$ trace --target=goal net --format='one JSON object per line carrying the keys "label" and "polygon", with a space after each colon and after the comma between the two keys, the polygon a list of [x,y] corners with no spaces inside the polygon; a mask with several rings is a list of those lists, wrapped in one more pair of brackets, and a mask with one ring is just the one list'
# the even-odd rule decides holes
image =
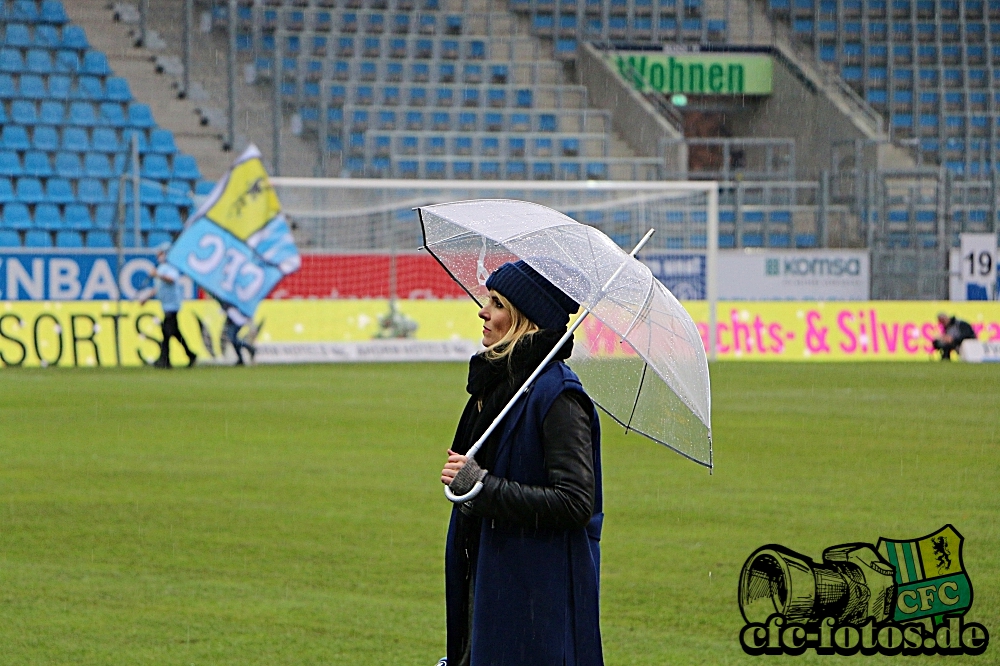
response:
{"label": "goal net", "polygon": [[679,299],[709,299],[709,265],[714,253],[708,251],[709,227],[717,229],[717,191],[715,183],[681,181],[641,182],[583,181],[559,182],[447,181],[276,178],[272,180],[304,258],[302,270],[284,280],[275,291],[273,298],[467,298],[466,294],[426,252],[418,251],[422,241],[416,206],[472,199],[517,199],[545,205],[604,232],[628,252],[651,227],[657,231],[640,255],[654,273]]}

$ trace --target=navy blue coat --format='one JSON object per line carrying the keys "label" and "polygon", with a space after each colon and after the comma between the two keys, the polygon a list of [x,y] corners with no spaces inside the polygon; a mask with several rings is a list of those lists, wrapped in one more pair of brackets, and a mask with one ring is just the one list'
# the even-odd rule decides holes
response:
{"label": "navy blue coat", "polygon": [[[474,584],[471,666],[603,666],[598,607],[600,551],[599,542],[603,518],[600,452],[600,425],[595,407],[590,403],[595,491],[593,515],[587,527],[558,530],[525,528],[483,518],[474,570]],[[564,391],[585,392],[577,376],[562,362],[553,362],[540,375],[528,393],[506,417],[491,474],[524,484],[548,485],[541,434],[543,420],[557,397]],[[454,507],[446,549],[446,573],[449,606],[457,606],[464,573],[456,526],[465,518]],[[462,621],[449,611],[449,633],[455,629],[451,623]]]}

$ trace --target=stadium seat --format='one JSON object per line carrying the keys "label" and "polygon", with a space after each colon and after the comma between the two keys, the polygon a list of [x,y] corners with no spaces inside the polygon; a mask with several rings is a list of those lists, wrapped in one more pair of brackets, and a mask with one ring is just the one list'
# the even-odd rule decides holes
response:
{"label": "stadium seat", "polygon": [[24,151],[30,149],[31,143],[26,128],[20,125],[8,125],[4,126],[0,135],[0,149],[12,151]]}
{"label": "stadium seat", "polygon": [[85,31],[81,27],[73,25],[66,25],[63,29],[62,41],[60,47],[82,51],[89,48],[89,44],[86,37]]}
{"label": "stadium seat", "polygon": [[86,247],[93,248],[112,248],[115,246],[110,233],[106,231],[95,230],[87,231],[86,238]]}
{"label": "stadium seat", "polygon": [[4,204],[16,201],[13,183],[10,178],[0,178],[0,204]]}
{"label": "stadium seat", "polygon": [[4,229],[0,228],[0,247],[8,248],[11,247],[20,247],[21,245],[20,234],[16,231],[8,229]]}
{"label": "stadium seat", "polygon": [[0,150],[0,176],[5,176],[12,177],[21,176],[23,172],[21,161],[17,153],[13,151]]}
{"label": "stadium seat", "polygon": [[170,205],[160,205],[155,207],[153,222],[153,226],[157,229],[168,231],[180,231],[183,227],[183,221],[176,206]]}
{"label": "stadium seat", "polygon": [[34,227],[39,229],[52,231],[61,228],[63,224],[62,216],[58,208],[55,204],[47,203],[43,203],[36,206],[34,217]]}
{"label": "stadium seat", "polygon": [[45,196],[41,182],[38,178],[28,177],[23,177],[18,179],[15,189],[17,200],[24,203],[31,204],[41,203],[45,200]]}
{"label": "stadium seat", "polygon": [[84,54],[82,65],[80,72],[82,74],[104,77],[109,76],[111,72],[107,59],[104,53],[92,50],[88,50]]}
{"label": "stadium seat", "polygon": [[173,237],[170,233],[163,231],[149,231],[147,242],[148,247],[157,247],[163,244],[168,244],[173,242]]}
{"label": "stadium seat", "polygon": [[88,231],[93,225],[93,221],[88,206],[81,203],[74,203],[66,206],[64,220],[64,224],[65,228],[78,231]]}
{"label": "stadium seat", "polygon": [[24,158],[23,171],[26,175],[42,178],[46,178],[53,175],[53,170],[48,157],[47,153],[39,151],[27,151]]}
{"label": "stadium seat", "polygon": [[55,246],[62,248],[79,248],[83,247],[83,239],[81,233],[75,230],[60,230],[56,232],[55,239]]}
{"label": "stadium seat", "polygon": [[90,143],[87,131],[80,127],[68,127],[63,130],[62,136],[61,149],[70,152],[87,152],[90,148]]}
{"label": "stadium seat", "polygon": [[[80,159],[76,153],[64,152],[60,152],[56,154],[55,163],[55,173],[61,177],[71,179],[79,179],[85,174],[84,169],[81,168]],[[109,175],[103,177],[110,177]]]}
{"label": "stadium seat", "polygon": [[[35,103],[27,100],[15,100],[11,103],[10,112],[10,122],[21,125],[34,125],[38,123],[37,109]],[[6,122],[5,118],[2,122]]]}
{"label": "stadium seat", "polygon": [[193,181],[200,180],[201,176],[196,160],[191,156],[179,153],[174,157],[173,164],[173,173],[172,178],[179,180],[186,180]]}
{"label": "stadium seat", "polygon": [[128,108],[128,125],[132,127],[143,128],[147,129],[156,126],[149,106],[141,103],[131,103]]}
{"label": "stadium seat", "polygon": [[70,181],[62,178],[49,178],[46,183],[45,190],[45,197],[46,201],[56,204],[69,204],[75,202],[77,199],[74,193]]}
{"label": "stadium seat", "polygon": [[32,219],[28,208],[26,204],[19,202],[5,204],[3,208],[3,227],[14,230],[25,230],[31,228],[32,224]]}
{"label": "stadium seat", "polygon": [[107,81],[105,96],[104,98],[113,102],[124,103],[129,103],[132,99],[132,95],[127,80],[117,77],[110,77]]}
{"label": "stadium seat", "polygon": [[36,229],[30,229],[25,232],[24,246],[30,248],[45,248],[52,247],[52,234],[48,231]]}

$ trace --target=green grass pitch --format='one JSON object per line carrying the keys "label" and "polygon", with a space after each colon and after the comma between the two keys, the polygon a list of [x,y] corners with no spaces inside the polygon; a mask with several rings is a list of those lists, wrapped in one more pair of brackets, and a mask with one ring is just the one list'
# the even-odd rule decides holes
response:
{"label": "green grass pitch", "polygon": [[[464,366],[403,364],[175,370],[3,370],[0,374],[0,656],[2,664],[326,664],[431,666],[444,650],[443,546],[449,508],[437,479],[464,397]],[[778,543],[818,559],[823,548],[845,542],[920,537],[950,522],[966,537],[964,559],[976,593],[970,617],[1000,635],[1000,367],[954,364],[754,364],[733,362],[712,367],[715,475],[604,420],[605,530],[603,544],[602,623],[608,666],[759,663],[738,648],[737,578],[746,556],[764,543]],[[948,657],[946,663],[1000,663],[1000,644],[978,657]],[[794,663],[845,660],[806,654]],[[846,661],[883,662],[900,658],[858,657]]]}

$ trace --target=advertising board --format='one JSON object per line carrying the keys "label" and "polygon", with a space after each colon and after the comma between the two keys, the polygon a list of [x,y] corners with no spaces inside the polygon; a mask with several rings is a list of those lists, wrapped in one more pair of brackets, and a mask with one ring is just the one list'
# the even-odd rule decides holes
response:
{"label": "advertising board", "polygon": [[[155,267],[155,254],[149,251],[124,251],[119,266],[119,256],[112,250],[62,249],[39,249],[23,250],[2,249],[0,253],[0,298],[10,301],[26,300],[33,301],[97,301],[136,298],[140,290],[149,286],[149,275]],[[181,282],[185,298],[194,297],[194,287],[189,279],[182,278]]]}
{"label": "advertising board", "polygon": [[[932,341],[940,332],[935,315],[942,310],[971,322],[982,343],[1000,344],[1000,302],[742,302],[720,302],[717,321],[718,358],[735,360],[834,361],[904,360],[925,361],[934,357]],[[368,300],[264,301],[256,314],[258,363],[445,360],[463,361],[478,349],[482,331],[475,304],[467,300],[417,300],[397,302],[397,313],[412,324],[410,338],[382,338],[390,306],[387,300]],[[106,301],[72,302],[6,302],[0,302],[0,367],[13,366],[135,366],[154,363],[159,353],[161,311],[155,300],[146,304]],[[187,301],[179,314],[180,329],[202,363],[225,363],[219,339],[224,317],[215,301]],[[577,344],[591,353],[602,355],[627,355],[629,347],[592,317],[577,332]],[[685,303],[708,344],[707,306],[702,300]],[[175,342],[171,359],[177,364],[187,363],[183,352]]]}
{"label": "advertising board", "polygon": [[745,53],[737,54],[686,52],[671,53],[642,51],[616,51],[607,55],[613,67],[625,81],[641,92],[679,93],[702,95],[769,95],[772,91],[773,65],[771,56]]}

